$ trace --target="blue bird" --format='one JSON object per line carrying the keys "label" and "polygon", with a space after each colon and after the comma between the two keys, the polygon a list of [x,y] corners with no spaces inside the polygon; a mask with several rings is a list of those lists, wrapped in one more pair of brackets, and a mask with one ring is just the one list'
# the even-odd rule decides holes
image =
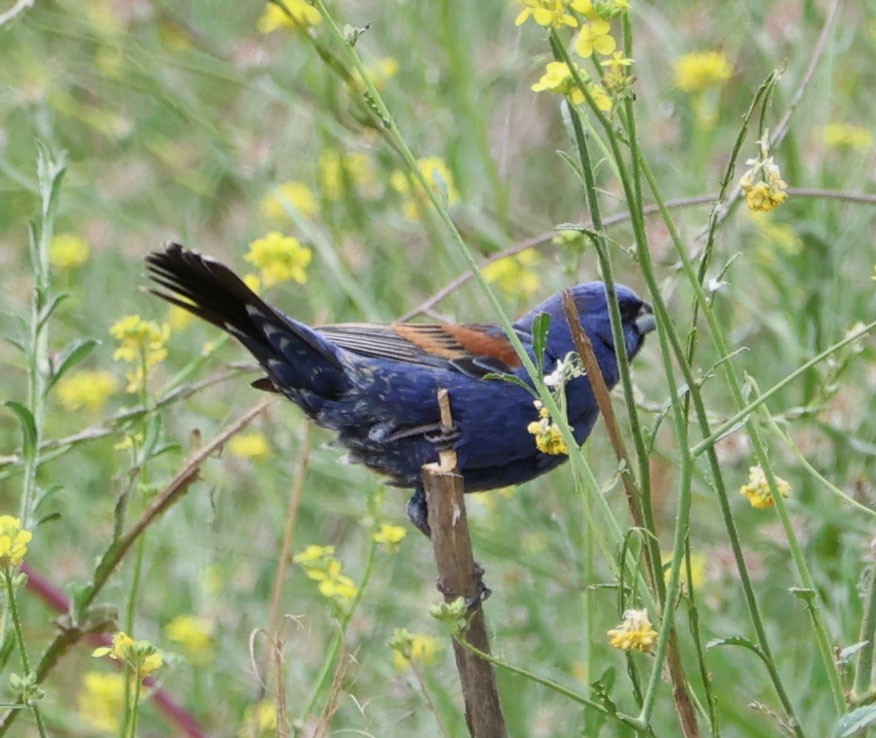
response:
{"label": "blue bird", "polygon": [[[421,466],[437,460],[441,448],[454,448],[467,493],[520,484],[551,470],[568,457],[540,452],[527,426],[539,418],[531,393],[514,383],[495,379],[496,374],[512,375],[532,387],[531,380],[507,337],[499,326],[478,324],[355,323],[310,327],[291,318],[261,300],[228,266],[172,243],[164,251],[148,254],[146,261],[153,280],[164,289],[153,293],[232,334],[254,356],[268,376],[253,383],[258,388],[281,393],[298,405],[315,423],[337,433],[337,443],[348,451],[349,458],[388,477],[388,484],[415,490],[406,509],[413,524],[429,536]],[[619,373],[603,283],[589,282],[570,288],[585,332],[590,338],[605,381],[610,388],[618,382]],[[530,356],[535,361],[532,334],[535,318],[545,313],[551,317],[542,360],[547,374],[575,348],[562,306],[562,294],[555,294],[518,320],[513,327]],[[651,308],[630,289],[618,284],[616,288],[628,358],[633,359],[656,324]],[[582,444],[590,433],[600,412],[587,377],[579,376],[566,384],[567,416],[577,443]],[[448,390],[454,426],[451,434],[443,428],[436,396],[440,387]]]}

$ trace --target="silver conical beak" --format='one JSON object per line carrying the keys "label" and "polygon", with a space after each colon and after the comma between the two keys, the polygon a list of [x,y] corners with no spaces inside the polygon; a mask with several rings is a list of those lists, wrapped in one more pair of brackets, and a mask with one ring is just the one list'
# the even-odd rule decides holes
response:
{"label": "silver conical beak", "polygon": [[637,316],[633,322],[640,335],[644,336],[656,328],[656,319],[653,313],[651,306],[644,302]]}

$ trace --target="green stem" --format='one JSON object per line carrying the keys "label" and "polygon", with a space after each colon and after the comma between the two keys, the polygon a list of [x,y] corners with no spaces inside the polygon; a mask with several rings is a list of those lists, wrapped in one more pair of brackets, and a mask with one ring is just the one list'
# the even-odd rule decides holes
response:
{"label": "green stem", "polygon": [[[18,647],[22,669],[22,677],[26,679],[30,677],[31,671],[19,613],[11,571],[11,565],[7,563],[3,565],[4,582],[6,591],[7,608],[12,622],[15,639]],[[41,738],[46,738],[46,732],[41,713],[39,709],[33,700],[29,700],[29,705],[33,713]]]}
{"label": "green stem", "polygon": [[859,641],[865,644],[861,649],[858,655],[854,684],[851,695],[851,702],[855,704],[872,697],[873,690],[872,675],[874,647],[874,639],[876,639],[876,558],[870,564],[866,572],[867,589],[864,616],[862,620]]}

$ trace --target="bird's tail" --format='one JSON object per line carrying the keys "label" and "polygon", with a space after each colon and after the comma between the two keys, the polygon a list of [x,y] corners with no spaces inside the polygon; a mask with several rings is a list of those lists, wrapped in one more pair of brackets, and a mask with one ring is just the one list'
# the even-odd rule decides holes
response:
{"label": "bird's tail", "polygon": [[339,357],[339,349],[309,327],[295,321],[265,303],[230,269],[219,262],[172,243],[162,252],[153,252],[145,258],[152,279],[163,288],[150,290],[155,295],[194,314],[233,335],[249,350],[267,372],[278,391],[305,390],[324,398],[334,397],[344,385],[344,368]]}

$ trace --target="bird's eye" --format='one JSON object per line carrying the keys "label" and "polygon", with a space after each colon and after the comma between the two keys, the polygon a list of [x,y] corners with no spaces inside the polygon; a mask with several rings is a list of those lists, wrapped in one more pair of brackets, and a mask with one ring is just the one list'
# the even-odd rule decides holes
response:
{"label": "bird's eye", "polygon": [[623,322],[630,322],[636,319],[642,307],[642,302],[637,300],[631,300],[627,299],[619,302],[620,311]]}

